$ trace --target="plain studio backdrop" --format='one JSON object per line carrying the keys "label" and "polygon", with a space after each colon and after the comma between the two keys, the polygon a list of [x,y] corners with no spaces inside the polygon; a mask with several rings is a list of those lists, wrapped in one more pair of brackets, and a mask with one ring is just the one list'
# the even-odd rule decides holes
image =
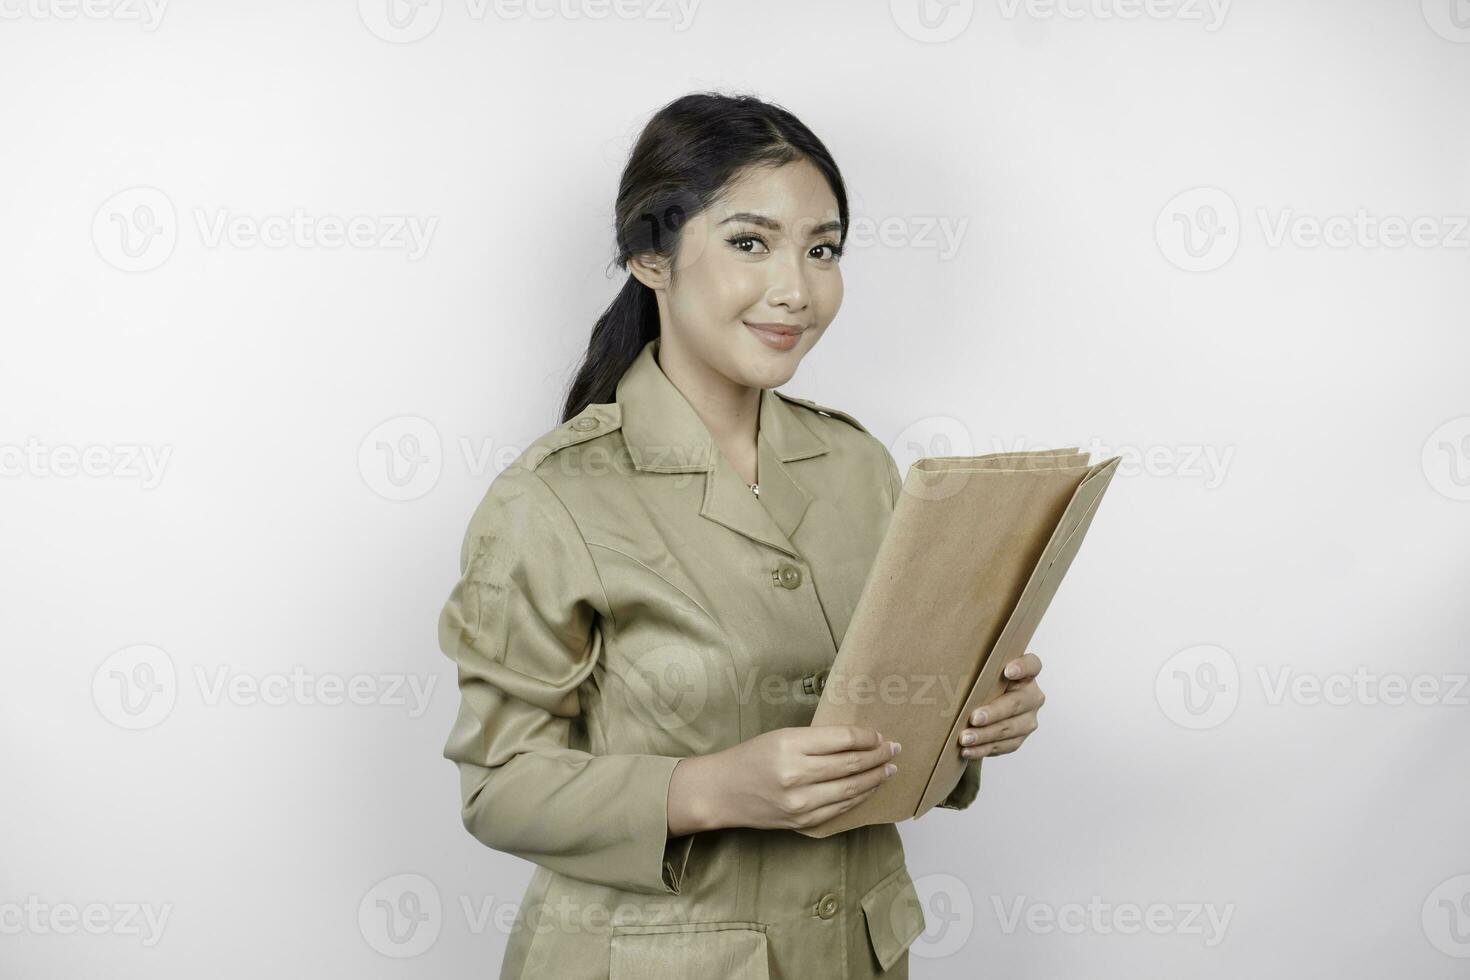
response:
{"label": "plain studio backdrop", "polygon": [[1405,0],[1100,0],[903,3],[654,2],[168,3],[0,1],[0,270],[0,533],[4,674],[0,689],[0,973],[7,977],[493,977],[530,865],[481,846],[461,828],[455,767],[440,756],[457,704],[454,673],[434,634],[469,515],[497,471],[554,423],[570,370],[623,275],[610,266],[612,198],[633,137],[656,108],[694,89],[754,94],[789,107],[827,143],[847,178],[853,217],[841,313],[785,390],[853,413],[899,459],[1077,445],[1125,461],[1032,648],[1043,658],[1041,727],[1018,753],[987,761],[976,805],[900,825],[930,928],[910,950],[916,978],[1461,977],[1470,966],[1470,691],[1466,685],[1470,432],[1467,320],[1470,7]]}

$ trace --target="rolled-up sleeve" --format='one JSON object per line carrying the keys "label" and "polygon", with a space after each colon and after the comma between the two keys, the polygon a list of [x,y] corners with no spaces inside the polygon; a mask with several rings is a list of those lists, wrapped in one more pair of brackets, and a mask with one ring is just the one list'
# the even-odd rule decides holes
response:
{"label": "rolled-up sleeve", "polygon": [[968,808],[977,796],[980,782],[981,757],[968,761],[956,786],[947,797],[936,805],[945,808],[960,810]]}
{"label": "rolled-up sleeve", "polygon": [[[968,761],[958,783],[948,796],[936,805],[943,808],[962,810],[968,808],[977,796],[980,783],[982,758],[976,758]],[[895,460],[887,447],[880,444],[887,463],[889,483],[889,497],[891,504],[895,509],[902,492],[903,480]],[[959,751],[959,746],[954,746],[953,751]]]}
{"label": "rolled-up sleeve", "polygon": [[483,844],[577,879],[646,894],[678,894],[693,835],[668,838],[667,793],[678,757],[643,754],[594,754],[572,748],[572,731],[582,715],[578,687],[590,676],[602,652],[600,618],[608,616],[606,597],[594,562],[571,514],[544,480],[532,470],[516,464],[497,475],[472,518],[461,549],[459,579],[441,613],[438,626],[440,649],[457,663],[460,709],[442,754],[460,767],[463,824]]}

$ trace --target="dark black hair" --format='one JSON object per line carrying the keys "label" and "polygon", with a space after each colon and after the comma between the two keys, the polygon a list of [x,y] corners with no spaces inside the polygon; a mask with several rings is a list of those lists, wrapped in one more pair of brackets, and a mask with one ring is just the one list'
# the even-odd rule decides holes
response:
{"label": "dark black hair", "polygon": [[[839,245],[845,244],[849,217],[844,181],[828,150],[811,130],[785,109],[752,96],[703,92],[685,95],[659,109],[642,129],[621,175],[615,210],[616,265],[625,271],[630,257],[649,251],[668,258],[676,253],[683,224],[710,206],[742,171],[751,166],[777,166],[804,158],[823,172],[837,201],[842,231]],[[660,325],[655,293],[629,273],[622,289],[594,325],[586,352],[566,395],[560,421],[567,421],[590,404],[614,401],[616,385],[646,343],[659,335]]]}

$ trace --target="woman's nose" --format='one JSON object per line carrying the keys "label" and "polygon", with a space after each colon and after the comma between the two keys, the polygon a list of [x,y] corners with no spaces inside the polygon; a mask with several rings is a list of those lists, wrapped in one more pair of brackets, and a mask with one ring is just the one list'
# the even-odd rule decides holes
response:
{"label": "woman's nose", "polygon": [[781,305],[794,312],[804,309],[808,301],[807,269],[800,254],[793,259],[789,255],[782,261],[770,263],[770,281],[767,293],[767,300],[772,305]]}

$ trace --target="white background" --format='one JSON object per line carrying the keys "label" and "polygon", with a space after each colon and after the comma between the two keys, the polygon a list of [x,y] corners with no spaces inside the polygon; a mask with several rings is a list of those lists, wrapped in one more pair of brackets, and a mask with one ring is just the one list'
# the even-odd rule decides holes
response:
{"label": "white background", "polygon": [[[1465,776],[1470,425],[1467,314],[1470,7],[1437,0],[1155,1],[939,4],[746,3],[491,8],[460,0],[409,8],[395,29],[380,2],[71,6],[61,0],[0,1],[0,324],[0,623],[5,671],[0,688],[0,973],[7,977],[490,977],[531,866],[478,845],[460,826],[455,768],[440,755],[457,703],[452,667],[434,639],[469,514],[499,467],[556,422],[562,391],[594,321],[623,281],[610,265],[612,198],[630,143],[653,110],[688,90],[746,91],[786,105],[825,140],[848,180],[853,218],[842,312],[786,390],[853,413],[899,458],[1079,444],[1126,460],[1032,649],[1044,658],[1042,727],[1017,754],[988,761],[976,805],[902,826],[931,929],[911,949],[914,977],[1461,978],[1470,962],[1470,795]],[[210,234],[220,219],[247,231],[299,212],[314,232],[276,245]],[[383,905],[412,913],[407,894],[428,902],[411,940],[385,932]],[[364,218],[362,243],[335,247],[319,222]],[[407,249],[395,226],[405,218],[428,233]],[[331,703],[332,686],[363,685],[356,703]]]}

